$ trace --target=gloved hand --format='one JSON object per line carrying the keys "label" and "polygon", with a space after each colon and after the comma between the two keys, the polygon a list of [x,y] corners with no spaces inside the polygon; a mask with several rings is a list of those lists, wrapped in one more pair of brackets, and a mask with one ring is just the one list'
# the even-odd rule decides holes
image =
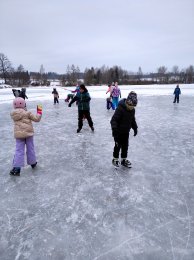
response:
{"label": "gloved hand", "polygon": [[137,132],[137,128],[135,129],[134,130],[134,136],[136,136],[138,131]]}
{"label": "gloved hand", "polygon": [[69,102],[68,107],[71,107],[71,104]]}
{"label": "gloved hand", "polygon": [[42,105],[37,105],[37,114],[42,115]]}

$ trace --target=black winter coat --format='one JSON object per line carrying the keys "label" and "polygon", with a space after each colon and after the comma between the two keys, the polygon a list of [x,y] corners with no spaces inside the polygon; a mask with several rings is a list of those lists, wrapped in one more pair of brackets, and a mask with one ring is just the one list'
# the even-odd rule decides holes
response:
{"label": "black winter coat", "polygon": [[111,120],[111,125],[113,133],[116,132],[120,135],[121,134],[125,134],[129,133],[130,129],[137,130],[138,127],[136,123],[135,116],[135,109],[129,110],[128,111],[125,103],[126,99],[122,99],[119,103],[119,104]]}

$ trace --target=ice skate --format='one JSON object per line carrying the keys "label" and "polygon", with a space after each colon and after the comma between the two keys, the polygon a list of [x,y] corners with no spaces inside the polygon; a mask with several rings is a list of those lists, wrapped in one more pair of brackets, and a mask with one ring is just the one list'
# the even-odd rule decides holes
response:
{"label": "ice skate", "polygon": [[117,158],[113,158],[112,161],[113,166],[115,166],[115,168],[118,168],[120,164],[119,160]]}
{"label": "ice skate", "polygon": [[37,163],[37,162],[31,165],[32,169],[34,169],[36,167]]}
{"label": "ice skate", "polygon": [[10,175],[16,176],[20,176],[20,168],[15,168],[15,167],[10,171]]}
{"label": "ice skate", "polygon": [[130,161],[126,159],[122,159],[121,161],[121,165],[128,168],[131,168],[132,166]]}

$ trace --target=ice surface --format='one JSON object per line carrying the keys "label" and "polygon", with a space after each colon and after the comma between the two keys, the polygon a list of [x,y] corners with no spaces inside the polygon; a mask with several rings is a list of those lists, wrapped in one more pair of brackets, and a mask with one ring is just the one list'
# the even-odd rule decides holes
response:
{"label": "ice surface", "polygon": [[[113,145],[113,139],[111,135],[110,121],[113,111],[107,111],[105,107],[105,99],[93,98],[91,102],[91,114],[94,122],[95,132],[91,132],[86,122],[81,133],[77,135],[77,108],[74,104],[70,109],[62,99],[62,89],[60,104],[54,107],[52,97],[48,100],[50,89],[27,89],[27,94],[29,98],[27,105],[28,109],[35,113],[37,104],[42,103],[43,107],[43,117],[40,123],[34,124],[35,130],[35,144],[38,161],[38,167],[33,171],[29,166],[23,167],[20,178],[8,176],[11,169],[15,143],[13,136],[13,125],[9,114],[12,108],[11,102],[12,96],[7,90],[0,90],[1,94],[11,99],[0,102],[0,128],[1,132],[0,147],[0,259],[7,260],[39,259],[106,260],[194,260],[194,142],[194,107],[193,96],[181,94],[180,104],[173,104],[173,95],[146,96],[140,94],[136,114],[138,126],[138,135],[134,138],[130,133],[129,158],[133,165],[132,169],[119,171],[115,171],[111,165]],[[90,95],[95,96],[95,91]]]}

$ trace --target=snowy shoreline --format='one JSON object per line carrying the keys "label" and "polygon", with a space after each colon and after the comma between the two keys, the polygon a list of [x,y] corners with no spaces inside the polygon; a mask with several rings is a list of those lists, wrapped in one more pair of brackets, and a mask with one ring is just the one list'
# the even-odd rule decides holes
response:
{"label": "snowy shoreline", "polygon": [[[122,98],[126,97],[131,90],[136,91],[137,95],[150,96],[173,95],[174,89],[176,87],[176,83],[172,85],[143,85],[145,86],[139,85],[123,85],[119,86],[121,90]],[[76,88],[72,87],[65,87],[67,88],[56,86],[51,86],[49,87],[31,87],[27,88],[27,96],[29,97],[29,101],[44,100],[52,100],[53,98],[52,94],[51,93],[53,88],[56,87],[59,93],[61,101],[65,99],[68,93],[72,93],[70,92]],[[106,84],[103,86],[87,86],[89,92],[92,98],[101,98],[106,99],[109,95],[110,94],[106,94],[107,88]],[[0,104],[4,103],[8,103],[12,102],[14,96],[13,96],[11,88],[3,88],[5,89],[0,89]],[[182,95],[190,96],[194,96],[194,84],[186,84],[182,85],[180,84],[181,91]]]}

